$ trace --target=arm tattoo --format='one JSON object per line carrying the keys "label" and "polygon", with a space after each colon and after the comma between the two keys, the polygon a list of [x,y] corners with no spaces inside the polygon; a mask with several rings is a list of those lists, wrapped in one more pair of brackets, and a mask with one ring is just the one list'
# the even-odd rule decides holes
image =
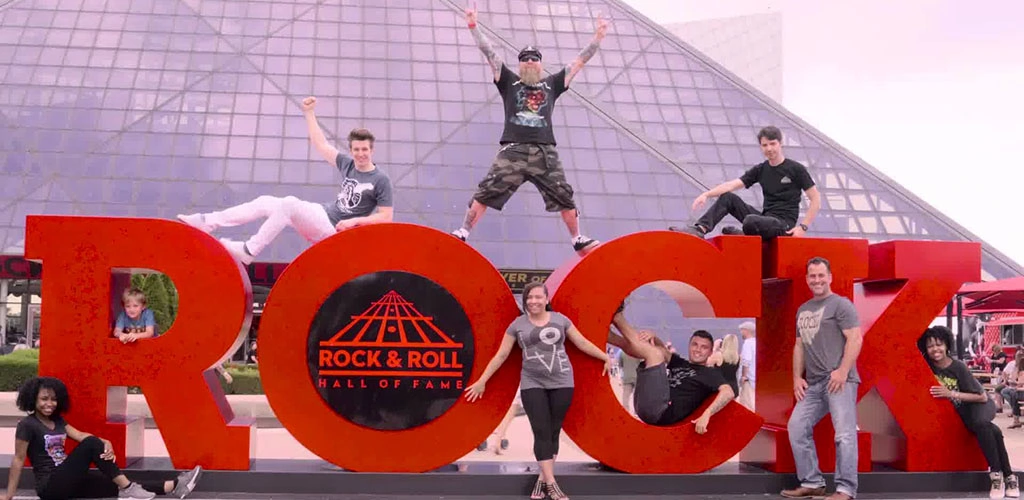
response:
{"label": "arm tattoo", "polygon": [[478,46],[485,56],[488,62],[495,71],[501,68],[503,62],[501,56],[496,53],[490,41],[479,28],[473,28],[470,31]]}
{"label": "arm tattoo", "polygon": [[596,53],[600,45],[599,41],[595,39],[590,42],[585,48],[583,48],[577,56],[581,63],[585,63],[591,59]]}
{"label": "arm tattoo", "polygon": [[718,412],[728,404],[732,398],[725,397],[723,393],[720,392],[709,408],[709,410],[712,415]]}
{"label": "arm tattoo", "polygon": [[468,231],[472,229],[475,225],[477,221],[477,214],[474,210],[470,209],[466,213],[462,227]]}

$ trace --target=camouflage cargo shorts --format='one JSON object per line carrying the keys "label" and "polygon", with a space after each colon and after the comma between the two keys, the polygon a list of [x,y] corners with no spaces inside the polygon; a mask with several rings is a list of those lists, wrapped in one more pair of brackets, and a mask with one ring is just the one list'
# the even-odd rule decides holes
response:
{"label": "camouflage cargo shorts", "polygon": [[550,212],[559,212],[576,208],[573,198],[573,190],[567,181],[555,146],[544,144],[507,144],[500,149],[487,175],[479,184],[473,199],[490,208],[501,210],[506,203],[524,181],[532,183],[539,191],[545,203],[546,210]]}

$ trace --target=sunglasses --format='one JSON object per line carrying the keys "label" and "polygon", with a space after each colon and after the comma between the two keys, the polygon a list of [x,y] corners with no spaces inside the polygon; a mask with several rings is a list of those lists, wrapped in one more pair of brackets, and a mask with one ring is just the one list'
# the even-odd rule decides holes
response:
{"label": "sunglasses", "polygon": [[536,56],[525,56],[521,58],[520,57],[520,62],[540,62],[540,58]]}

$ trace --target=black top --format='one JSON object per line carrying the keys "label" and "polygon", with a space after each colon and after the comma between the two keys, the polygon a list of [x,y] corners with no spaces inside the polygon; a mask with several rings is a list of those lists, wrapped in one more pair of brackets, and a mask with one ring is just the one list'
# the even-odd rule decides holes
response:
{"label": "black top", "polygon": [[17,426],[15,436],[17,440],[28,442],[27,456],[31,462],[35,478],[37,491],[43,490],[53,470],[67,458],[64,445],[66,437],[66,424],[62,417],[53,418],[54,427],[52,430],[42,423],[34,413],[20,420]]}
{"label": "black top", "polygon": [[794,227],[799,216],[799,206],[802,192],[816,185],[804,165],[788,158],[776,166],[771,166],[767,160],[747,170],[740,178],[746,188],[750,188],[753,184],[758,183],[762,186],[764,201],[763,214],[773,216],[789,223],[790,227]]}
{"label": "black top", "polygon": [[716,393],[726,382],[719,368],[713,368],[694,364],[674,353],[667,367],[669,374],[670,394],[671,406],[664,414],[659,425],[669,425],[682,421],[701,405],[708,397]]}
{"label": "black top", "polygon": [[500,144],[515,143],[540,144],[556,145],[551,120],[552,111],[556,100],[567,89],[565,85],[566,69],[562,70],[541,80],[537,85],[529,86],[522,83],[519,76],[502,64],[499,80],[495,82],[504,103],[505,122],[503,133],[500,140]]}
{"label": "black top", "polygon": [[[951,390],[964,393],[985,394],[983,387],[974,377],[965,364],[957,360],[952,360],[952,364],[943,369],[938,369],[929,359],[929,365],[940,384]],[[968,425],[979,422],[990,422],[995,416],[995,405],[990,399],[983,403],[975,403],[951,401],[962,420]]]}
{"label": "black top", "polygon": [[990,363],[990,367],[993,372],[997,368],[1003,371],[1008,363],[1008,358],[1007,354],[1003,351],[999,351],[996,355],[992,356],[993,361]]}
{"label": "black top", "polygon": [[738,396],[739,392],[737,379],[739,366],[738,364],[724,363],[719,367],[726,383],[733,389],[734,396]]}

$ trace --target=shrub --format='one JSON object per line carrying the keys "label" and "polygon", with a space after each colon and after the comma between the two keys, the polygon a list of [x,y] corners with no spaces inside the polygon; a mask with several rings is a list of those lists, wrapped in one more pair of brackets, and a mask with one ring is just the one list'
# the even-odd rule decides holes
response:
{"label": "shrub", "polygon": [[27,380],[38,375],[38,358],[39,354],[37,349],[23,349],[4,356],[0,356],[0,391],[17,391],[20,386]]}
{"label": "shrub", "polygon": [[[38,375],[38,361],[39,353],[38,349],[24,349],[0,357],[0,391],[16,391],[27,380]],[[264,394],[257,365],[228,365],[227,370],[232,375],[233,383],[227,386],[221,378],[221,384],[226,394]],[[133,386],[128,388],[130,394],[137,394],[141,393],[138,387]]]}

